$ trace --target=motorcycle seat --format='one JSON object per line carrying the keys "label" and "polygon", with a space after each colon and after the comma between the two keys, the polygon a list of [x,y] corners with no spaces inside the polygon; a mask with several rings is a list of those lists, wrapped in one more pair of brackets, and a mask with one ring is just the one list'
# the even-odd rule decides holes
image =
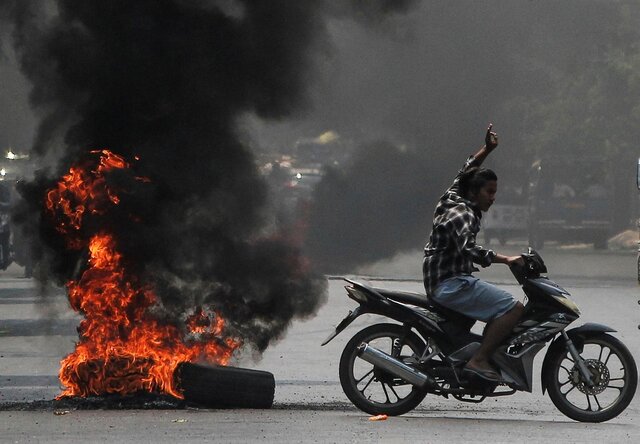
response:
{"label": "motorcycle seat", "polygon": [[440,315],[446,319],[464,325],[473,325],[474,320],[460,313],[445,307],[428,298],[425,294],[409,292],[390,290],[378,288],[374,288],[374,290],[384,297],[399,302],[414,305],[423,308]]}
{"label": "motorcycle seat", "polygon": [[410,292],[399,291],[383,289],[379,288],[374,288],[374,290],[384,297],[400,302],[409,304],[428,309],[430,308],[430,302],[425,294]]}

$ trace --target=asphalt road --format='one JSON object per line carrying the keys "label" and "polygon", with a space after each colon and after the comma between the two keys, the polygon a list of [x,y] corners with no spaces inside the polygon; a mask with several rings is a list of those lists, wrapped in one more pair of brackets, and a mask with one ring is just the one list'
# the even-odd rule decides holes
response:
{"label": "asphalt road", "polygon": [[[640,442],[640,399],[637,395],[626,411],[615,419],[603,424],[581,424],[565,418],[541,392],[538,375],[543,352],[536,359],[536,375],[533,393],[518,393],[512,396],[485,400],[482,404],[471,404],[429,396],[411,413],[375,423],[349,403],[342,391],[338,379],[338,362],[342,348],[354,333],[375,321],[375,317],[362,317],[324,348],[319,345],[354,304],[346,297],[340,280],[329,279],[329,301],[312,319],[294,321],[287,335],[267,351],[258,363],[245,358],[236,365],[270,371],[276,378],[275,406],[269,410],[213,410],[189,408],[104,409],[98,404],[89,409],[62,408],[51,401],[59,391],[56,375],[60,359],[73,349],[79,317],[68,309],[64,292],[58,289],[43,297],[32,281],[19,278],[20,270],[13,267],[0,276],[0,442],[177,442],[200,441],[226,442],[404,442],[415,440],[426,442]],[[640,294],[635,278],[635,254],[631,252],[553,251],[545,252],[550,277],[569,290],[584,314],[575,324],[589,321],[603,323],[618,329],[617,335],[640,362],[640,307],[637,302]],[[419,259],[415,260],[416,253],[408,253],[361,270],[362,275],[377,276],[374,285],[420,292],[422,283],[411,279],[419,276]],[[498,284],[519,297],[521,293],[506,271],[495,266],[483,273],[483,277]]]}

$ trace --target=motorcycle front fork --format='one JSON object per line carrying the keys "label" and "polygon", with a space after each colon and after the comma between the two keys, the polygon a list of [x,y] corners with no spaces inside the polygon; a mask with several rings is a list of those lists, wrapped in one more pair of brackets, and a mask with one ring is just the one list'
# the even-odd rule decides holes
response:
{"label": "motorcycle front fork", "polygon": [[594,384],[592,378],[591,372],[589,370],[580,354],[577,350],[573,342],[564,330],[561,333],[565,341],[565,344],[577,367],[581,375],[587,386],[592,387]]}

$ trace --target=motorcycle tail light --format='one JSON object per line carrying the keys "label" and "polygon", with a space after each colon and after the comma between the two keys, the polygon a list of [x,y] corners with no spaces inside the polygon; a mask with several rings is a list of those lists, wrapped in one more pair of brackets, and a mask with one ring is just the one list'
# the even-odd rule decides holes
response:
{"label": "motorcycle tail light", "polygon": [[359,302],[364,302],[368,299],[365,293],[353,287],[349,286],[345,286],[345,288],[350,298]]}

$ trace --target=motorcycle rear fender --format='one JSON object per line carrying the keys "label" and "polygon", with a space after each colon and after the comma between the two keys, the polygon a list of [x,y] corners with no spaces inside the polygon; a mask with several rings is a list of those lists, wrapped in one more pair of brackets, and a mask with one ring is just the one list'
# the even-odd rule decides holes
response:
{"label": "motorcycle rear fender", "polygon": [[358,317],[364,314],[377,314],[394,320],[402,324],[408,324],[415,328],[422,334],[426,334],[431,333],[439,336],[442,332],[437,325],[425,325],[426,321],[411,309],[406,307],[401,304],[387,299],[380,296],[381,300],[377,301],[361,302],[359,306],[348,314],[338,325],[332,333],[323,341],[322,346],[326,345],[349,325]]}
{"label": "motorcycle rear fender", "polygon": [[348,287],[347,290],[350,298],[358,302],[364,310],[361,314],[368,313],[376,314],[390,318],[404,324],[410,324],[423,334],[443,335],[444,333],[434,320],[426,318],[418,313],[412,308],[401,302],[393,300],[381,295],[377,290],[363,283],[344,278],[344,280],[352,284],[353,288],[358,290],[368,295],[365,301],[352,295]]}
{"label": "motorcycle rear fender", "polygon": [[[582,352],[585,339],[595,334],[610,332],[616,332],[616,330],[603,324],[595,323],[587,323],[583,325],[566,331],[567,334],[579,352]],[[565,347],[565,343],[564,339],[560,334],[552,343],[546,353],[542,366],[541,378],[542,380],[542,393],[544,394],[546,390],[545,377],[548,367],[548,362],[549,358],[557,349]]]}
{"label": "motorcycle rear fender", "polygon": [[347,316],[336,326],[334,331],[324,340],[321,346],[323,346],[330,342],[334,338],[356,319],[356,318],[365,313],[362,305],[360,305],[354,310],[349,312]]}

